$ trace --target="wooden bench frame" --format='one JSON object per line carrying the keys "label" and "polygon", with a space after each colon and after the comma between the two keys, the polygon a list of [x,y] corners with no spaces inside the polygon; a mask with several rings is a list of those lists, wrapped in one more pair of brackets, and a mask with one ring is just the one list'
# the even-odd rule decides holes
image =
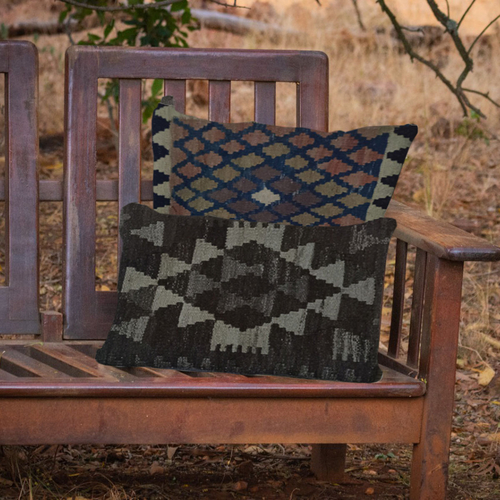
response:
{"label": "wooden bench frame", "polygon": [[[69,48],[66,59],[65,165],[64,182],[37,179],[37,53],[32,43],[0,42],[0,72],[6,74],[7,144],[7,177],[0,187],[7,210],[7,253],[8,285],[0,288],[0,334],[18,334],[20,339],[0,341],[0,444],[85,443],[188,443],[313,442],[312,468],[323,479],[340,479],[344,469],[346,443],[413,443],[414,449],[411,475],[411,499],[445,499],[464,260],[500,260],[500,249],[480,239],[392,201],[387,215],[398,220],[393,308],[388,352],[379,354],[385,377],[374,385],[218,374],[191,375],[177,371],[142,368],[122,370],[97,364],[92,356],[109,329],[116,303],[116,292],[96,292],[94,280],[95,258],[95,200],[117,200],[120,208],[127,203],[152,199],[152,183],[140,178],[140,95],[142,78],[165,78],[165,92],[175,96],[178,109],[184,111],[187,79],[209,79],[209,119],[229,122],[231,80],[255,80],[255,121],[272,124],[275,118],[276,81],[297,82],[297,124],[326,131],[328,122],[328,63],[325,55],[317,52],[169,49]],[[38,199],[64,202],[64,252],[63,313],[38,310]],[[120,78],[118,181],[95,179],[97,78]],[[408,244],[417,248],[408,352],[406,359],[400,358],[400,351]],[[22,334],[38,334],[39,340],[22,340]]]}

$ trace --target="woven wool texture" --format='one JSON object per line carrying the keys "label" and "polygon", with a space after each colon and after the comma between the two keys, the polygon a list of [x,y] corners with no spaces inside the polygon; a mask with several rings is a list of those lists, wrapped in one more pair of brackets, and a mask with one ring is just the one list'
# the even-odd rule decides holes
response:
{"label": "woven wool texture", "polygon": [[[168,207],[170,203],[170,183],[171,161],[170,152],[172,148],[171,123],[174,117],[196,118],[182,114],[175,110],[174,98],[171,96],[164,96],[155,110],[152,117],[152,144],[154,161],[153,180],[153,188],[154,206]],[[163,211],[169,210],[164,208]]]}
{"label": "woven wool texture", "polygon": [[157,112],[157,121],[168,133],[153,131],[153,139],[158,145],[163,141],[164,147],[156,147],[162,154],[155,155],[155,170],[164,169],[156,177],[170,180],[154,186],[154,207],[162,212],[183,215],[204,215],[264,222],[284,222],[295,225],[348,225],[376,219],[383,216],[391,198],[410,145],[417,132],[416,125],[367,127],[347,132],[322,133],[303,128],[287,128],[253,123],[225,124],[173,115],[170,121],[163,117],[168,115],[170,106],[165,106]]}
{"label": "woven wool texture", "polygon": [[163,214],[139,204],[130,204],[122,209],[120,229],[123,245],[119,277],[119,299],[115,320],[105,344],[96,354],[99,362],[116,366],[147,366],[188,370],[202,370],[256,374],[268,374],[360,382],[372,382],[381,377],[377,358],[384,269],[389,240],[396,224],[394,220],[385,218],[349,227],[300,227],[282,224],[249,222],[207,217],[187,217]]}

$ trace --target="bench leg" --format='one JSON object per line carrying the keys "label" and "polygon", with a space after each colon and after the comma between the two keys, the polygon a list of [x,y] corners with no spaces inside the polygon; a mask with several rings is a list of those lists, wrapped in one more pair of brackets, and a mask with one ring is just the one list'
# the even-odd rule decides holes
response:
{"label": "bench leg", "polygon": [[346,454],[347,444],[316,444],[312,446],[311,469],[317,478],[322,481],[328,481],[337,483],[342,481],[344,479]]}
{"label": "bench leg", "polygon": [[424,305],[421,354],[419,376],[427,381],[427,389],[424,399],[423,417],[420,442],[414,446],[411,475],[410,500],[444,500],[446,496],[451,430],[454,401],[455,369],[458,340],[462,277],[463,267],[461,262],[452,262],[429,256]]}

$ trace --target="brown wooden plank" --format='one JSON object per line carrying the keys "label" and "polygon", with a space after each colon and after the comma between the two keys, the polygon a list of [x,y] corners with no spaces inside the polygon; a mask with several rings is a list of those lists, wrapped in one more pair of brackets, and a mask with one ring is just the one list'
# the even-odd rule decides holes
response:
{"label": "brown wooden plank", "polygon": [[40,327],[38,312],[38,174],[37,166],[38,158],[38,57],[36,48],[31,42],[7,41],[1,43],[4,59],[2,67],[5,74],[5,169],[7,182],[5,186],[6,211],[5,222],[5,275],[8,288],[7,314],[0,318],[3,332],[16,329],[18,333],[32,334],[39,333]]}
{"label": "brown wooden plank", "polygon": [[88,54],[98,54],[99,63],[98,74],[100,78],[141,78],[152,79],[156,78],[185,80],[190,79],[260,81],[310,82],[308,92],[312,92],[315,88],[319,90],[327,83],[328,73],[328,58],[323,52],[313,51],[281,50],[255,50],[221,49],[137,48],[72,46],[68,50],[68,56],[71,65],[79,58]]}
{"label": "brown wooden plank", "polygon": [[168,379],[175,378],[181,379],[187,377],[189,377],[183,373],[174,370],[145,367],[135,367],[127,369],[127,371],[138,377],[149,377],[170,378]]}
{"label": "brown wooden plank", "polygon": [[276,117],[276,82],[255,82],[254,86],[255,88],[255,103],[254,107],[255,111],[255,122],[271,125],[274,125]]}
{"label": "brown wooden plank", "polygon": [[30,352],[31,356],[55,367],[61,371],[75,377],[94,377],[123,382],[134,382],[136,377],[120,369],[99,364],[95,359],[69,346],[62,343],[51,343],[43,345],[34,345],[30,347]]}
{"label": "brown wooden plank", "polygon": [[186,80],[176,80],[166,79],[164,82],[164,89],[165,95],[169,95],[174,97],[175,109],[181,113],[185,113],[186,97]]}
{"label": "brown wooden plank", "polygon": [[[18,377],[15,375],[7,371],[0,369],[0,383],[3,381],[11,381],[18,380]],[[0,54],[1,52],[1,47],[0,49]],[[0,362],[1,364],[1,359]]]}
{"label": "brown wooden plank", "polygon": [[95,316],[96,309],[95,286],[95,225],[96,213],[95,190],[96,141],[97,92],[99,59],[99,51],[88,51],[83,54],[76,52],[74,58],[66,58],[65,103],[65,126],[66,134],[64,164],[64,191],[64,243],[63,263],[64,277],[63,288],[64,292],[65,338],[80,338],[93,327],[91,319]]}
{"label": "brown wooden plank", "polygon": [[139,444],[190,443],[250,443],[254,442],[309,443],[412,443],[418,441],[420,434],[423,398],[369,399],[343,399],[315,398],[311,399],[281,398],[180,398],[157,398],[137,397],[132,400],[125,398],[36,398],[3,398],[0,407],[0,443],[5,444],[68,444],[91,443]]}
{"label": "brown wooden plank", "polygon": [[422,434],[414,448],[411,475],[411,499],[428,500],[446,497],[446,493],[452,418],[454,402],[455,370],[459,330],[463,263],[444,260],[429,255],[427,262],[427,274],[425,290],[420,367],[419,377],[427,381],[427,390],[423,408]]}
{"label": "brown wooden plank", "polygon": [[[40,194],[39,201],[63,201],[63,181],[55,180],[41,180],[39,183]],[[119,198],[119,185],[118,180],[113,179],[97,180],[96,189],[96,201],[117,201]],[[150,201],[153,199],[152,180],[141,180],[141,195],[140,197],[142,201]],[[0,180],[0,201],[5,201],[5,184],[4,180]]]}
{"label": "brown wooden plank", "polygon": [[444,222],[436,220],[421,212],[406,206],[392,199],[385,216],[397,219],[397,226],[394,236],[427,252],[441,258],[454,261],[490,261],[500,260],[500,248],[484,240]]}
{"label": "brown wooden plank", "polygon": [[407,243],[398,239],[396,245],[396,257],[394,283],[393,299],[391,317],[391,323],[388,350],[389,357],[398,358],[402,337],[402,325],[404,305],[407,255]]}
{"label": "brown wooden plank", "polygon": [[137,397],[141,396],[156,397],[235,397],[263,398],[284,397],[311,398],[325,397],[338,398],[402,398],[423,396],[426,384],[384,367],[382,380],[371,384],[308,380],[280,377],[227,377],[223,373],[213,377],[191,377],[179,372],[173,371],[164,377],[140,377],[136,369],[121,372],[137,376],[128,380],[116,376],[112,368],[97,364],[94,360],[78,358],[76,354],[65,352],[59,344],[48,344],[44,346],[31,346],[31,356],[77,377],[69,382],[54,384],[51,380],[31,381],[21,381],[17,383],[4,382],[0,384],[0,396],[35,397],[39,396],[94,397]]}
{"label": "brown wooden plank", "polygon": [[45,377],[51,379],[68,379],[68,375],[31,357],[20,351],[14,348],[6,347],[2,349],[2,355],[0,359],[0,367],[4,370],[18,377]]}
{"label": "brown wooden plank", "polygon": [[328,84],[324,84],[328,81],[328,60],[325,54],[323,64],[310,68],[312,72],[307,78],[303,74],[297,81],[296,122],[297,126],[306,127],[315,130],[324,131],[328,131],[328,111],[329,91]]}
{"label": "brown wooden plank", "polygon": [[418,366],[423,310],[423,302],[425,286],[426,268],[427,255],[425,251],[417,249],[415,264],[413,294],[411,310],[410,329],[407,362],[409,366],[416,367]]}
{"label": "brown wooden plank", "polygon": [[230,122],[230,105],[231,85],[231,81],[209,81],[209,120],[225,123]]}
{"label": "brown wooden plank", "polygon": [[[141,159],[141,124],[142,120],[141,111],[141,80],[132,80],[128,79],[120,81],[119,120],[119,136],[118,159],[119,183],[119,215],[124,206],[130,203],[140,203]],[[118,262],[120,261],[122,238],[118,236]]]}
{"label": "brown wooden plank", "polygon": [[412,378],[416,378],[418,374],[418,369],[414,367],[408,366],[402,362],[393,358],[389,356],[387,352],[380,350],[378,353],[378,360],[379,364],[401,374],[406,375]]}

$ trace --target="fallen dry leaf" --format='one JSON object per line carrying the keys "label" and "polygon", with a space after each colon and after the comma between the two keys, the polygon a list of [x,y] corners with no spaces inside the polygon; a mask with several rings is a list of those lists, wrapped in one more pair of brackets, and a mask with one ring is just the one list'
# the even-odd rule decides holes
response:
{"label": "fallen dry leaf", "polygon": [[233,486],[233,490],[238,491],[246,490],[248,487],[248,483],[244,481],[237,481]]}
{"label": "fallen dry leaf", "polygon": [[159,474],[163,474],[165,471],[163,467],[159,465],[159,463],[155,461],[156,462],[153,462],[150,468],[150,474],[152,475]]}
{"label": "fallen dry leaf", "polygon": [[368,495],[373,495],[375,491],[373,487],[370,487],[366,489],[365,494]]}
{"label": "fallen dry leaf", "polygon": [[493,443],[500,443],[500,433],[494,433],[492,434],[482,434],[478,437],[477,442],[481,445],[485,445]]}
{"label": "fallen dry leaf", "polygon": [[489,335],[482,333],[481,336],[483,340],[484,340],[493,347],[497,349],[500,349],[500,341],[494,338]]}
{"label": "fallen dry leaf", "polygon": [[478,383],[482,386],[487,386],[495,376],[495,372],[488,364],[485,369],[479,372]]}

